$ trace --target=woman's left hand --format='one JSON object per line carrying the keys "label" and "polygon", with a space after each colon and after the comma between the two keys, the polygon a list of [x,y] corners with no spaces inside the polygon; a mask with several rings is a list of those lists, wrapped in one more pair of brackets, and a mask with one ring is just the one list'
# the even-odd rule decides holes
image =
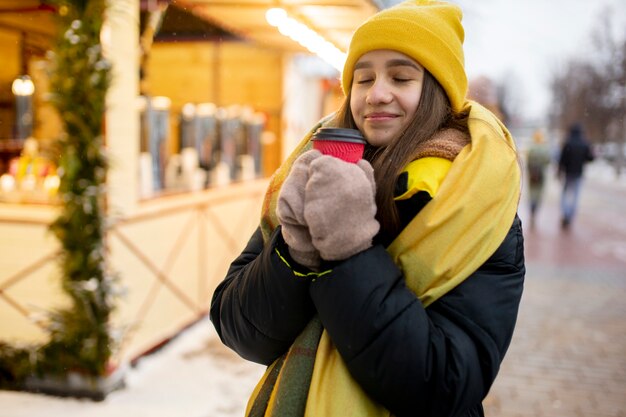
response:
{"label": "woman's left hand", "polygon": [[346,162],[335,157],[324,155],[311,162],[309,169],[309,179],[306,185],[304,215],[315,246],[319,251],[322,258],[326,260],[342,260],[371,247],[373,238],[379,230],[379,224],[376,219],[375,186],[373,167],[363,159],[356,164]]}

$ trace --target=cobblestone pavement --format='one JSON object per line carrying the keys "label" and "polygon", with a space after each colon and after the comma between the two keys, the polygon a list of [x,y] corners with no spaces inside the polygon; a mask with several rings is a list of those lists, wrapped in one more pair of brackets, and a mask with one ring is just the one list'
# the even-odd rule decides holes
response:
{"label": "cobblestone pavement", "polygon": [[[626,193],[624,189],[611,188],[599,183],[586,182],[583,189],[579,214],[571,230],[560,231],[558,207],[558,187],[556,183],[549,184],[547,196],[535,229],[525,231],[527,264],[526,284],[515,335],[498,377],[484,404],[487,417],[626,417],[626,249]],[[523,206],[520,211],[523,222],[526,216]],[[526,230],[529,222],[524,221]]]}

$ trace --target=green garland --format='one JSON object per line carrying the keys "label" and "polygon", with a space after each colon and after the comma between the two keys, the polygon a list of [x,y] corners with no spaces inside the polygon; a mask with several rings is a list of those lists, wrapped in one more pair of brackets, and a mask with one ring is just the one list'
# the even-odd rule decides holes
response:
{"label": "green garland", "polygon": [[64,133],[58,142],[60,185],[59,192],[62,208],[59,217],[51,224],[50,229],[58,239],[62,250],[60,260],[62,287],[71,300],[69,308],[51,311],[48,325],[49,341],[39,346],[13,347],[0,342],[0,387],[20,387],[29,376],[51,376],[62,377],[71,371],[94,377],[106,375],[115,344],[110,331],[110,317],[114,308],[115,276],[109,270],[106,259],[105,232],[105,184],[107,169],[107,160],[103,150],[103,125],[106,95],[111,79],[111,66],[104,56],[100,42],[100,36],[106,4],[105,0],[55,0],[59,13],[59,39],[52,55],[51,98],[64,124]]}

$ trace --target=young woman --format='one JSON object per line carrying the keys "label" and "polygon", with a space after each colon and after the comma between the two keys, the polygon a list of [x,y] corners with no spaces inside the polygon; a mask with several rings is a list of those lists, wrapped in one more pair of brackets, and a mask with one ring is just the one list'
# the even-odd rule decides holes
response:
{"label": "young woman", "polygon": [[[272,178],[264,203],[261,224],[214,293],[210,316],[223,342],[246,359],[270,365],[248,404],[248,416],[483,416],[482,403],[495,378],[513,335],[525,273],[521,224],[516,214],[520,191],[520,169],[514,144],[506,128],[481,105],[466,100],[467,81],[463,62],[461,12],[458,7],[440,1],[412,0],[382,11],[363,23],[354,33],[342,75],[345,103],[337,113],[316,125]],[[363,159],[354,165],[311,149],[310,135],[321,125],[357,128],[368,141]]]}

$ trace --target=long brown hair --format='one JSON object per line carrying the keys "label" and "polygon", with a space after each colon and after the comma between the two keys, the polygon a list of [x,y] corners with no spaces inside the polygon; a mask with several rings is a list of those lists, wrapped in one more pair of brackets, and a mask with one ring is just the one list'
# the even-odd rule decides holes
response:
{"label": "long brown hair", "polygon": [[[401,231],[400,219],[394,199],[394,192],[397,179],[406,165],[415,159],[418,145],[428,140],[438,131],[447,128],[453,128],[468,133],[467,112],[457,113],[452,111],[448,97],[442,87],[429,72],[425,71],[421,97],[415,115],[405,130],[387,146],[381,147],[366,146],[364,158],[370,162],[374,168],[376,185],[377,219],[380,223],[383,236],[392,239]],[[357,129],[350,107],[350,92],[333,118],[333,124],[342,127]]]}

